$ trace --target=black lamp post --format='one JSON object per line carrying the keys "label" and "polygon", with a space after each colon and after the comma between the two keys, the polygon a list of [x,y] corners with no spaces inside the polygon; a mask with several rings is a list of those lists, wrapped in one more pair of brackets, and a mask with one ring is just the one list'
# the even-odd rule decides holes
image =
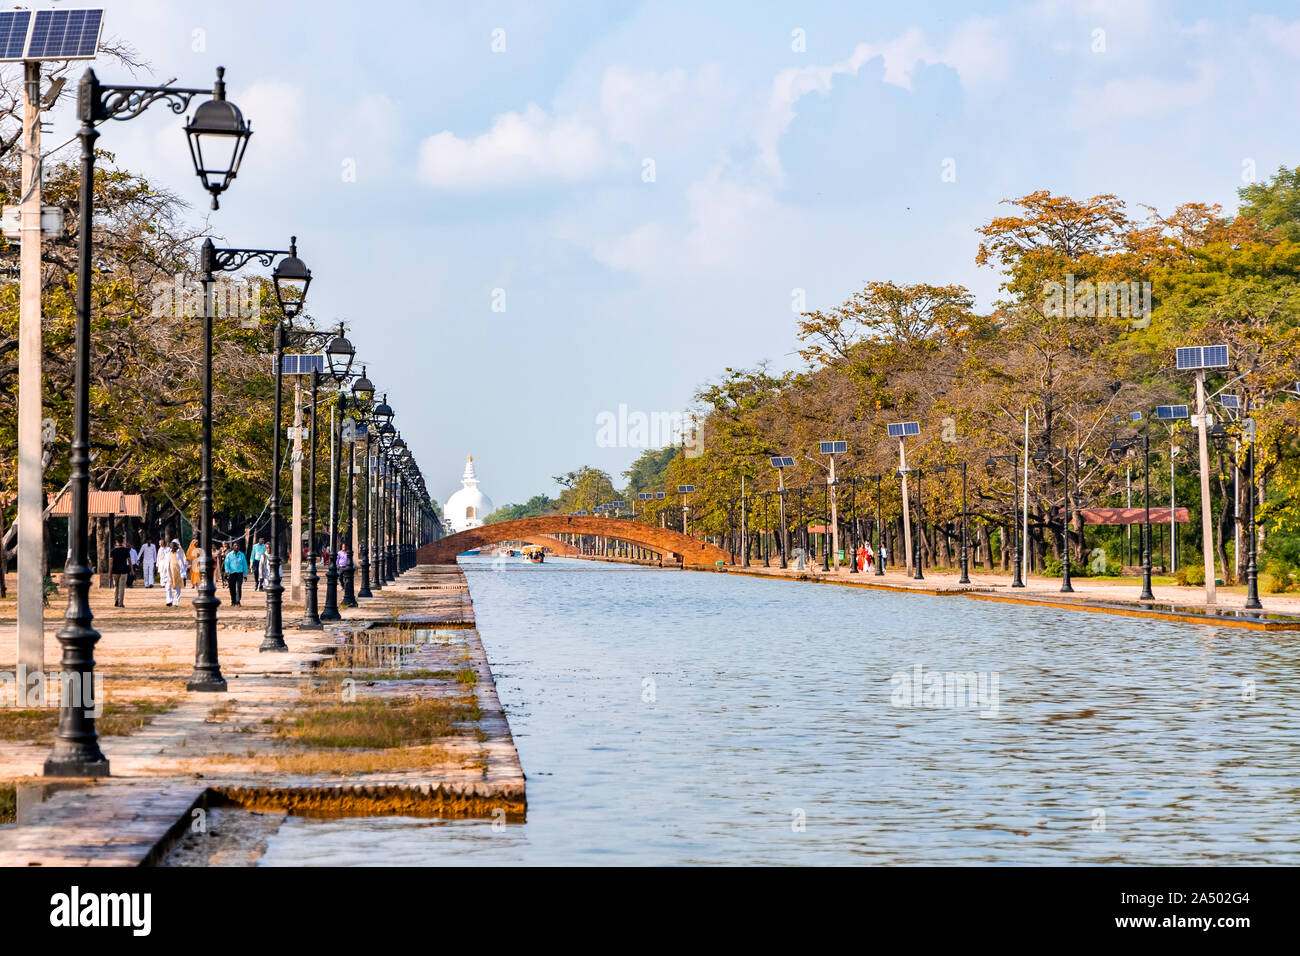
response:
{"label": "black lamp post", "polygon": [[1142,568],[1143,576],[1142,591],[1138,600],[1147,601],[1154,601],[1151,580],[1152,567],[1151,562],[1150,482],[1149,436],[1145,432],[1143,435],[1112,439],[1108,447],[1108,453],[1113,458],[1118,458],[1135,447],[1140,441],[1143,448],[1144,464],[1144,480],[1145,514],[1142,539]]}
{"label": "black lamp post", "polygon": [[[967,487],[966,462],[962,460],[959,464],[962,480],[962,509],[961,540],[959,560],[960,574],[959,583],[969,584],[968,567],[967,507]],[[950,467],[945,464],[933,466],[932,471],[939,473],[946,473]]]}
{"label": "black lamp post", "polygon": [[[1025,584],[1022,578],[1022,556],[1021,552],[1019,482],[1020,476],[1018,455],[1011,455],[989,455],[985,462],[985,469],[994,470],[998,462],[1010,461],[1013,466],[1013,517],[1012,527],[1013,579],[1011,588],[1024,588]],[[1002,545],[1005,551],[1005,540]]]}
{"label": "black lamp post", "polygon": [[1258,578],[1257,555],[1258,534],[1255,516],[1255,501],[1256,489],[1253,423],[1252,419],[1252,429],[1247,446],[1247,466],[1249,487],[1247,497],[1246,524],[1249,534],[1248,562],[1246,567],[1247,595],[1245,605],[1245,609],[1262,609],[1258,591]]}
{"label": "black lamp post", "polygon": [[[186,688],[192,691],[222,692],[228,689],[218,663],[217,610],[221,602],[216,598],[212,549],[213,478],[212,473],[212,349],[215,306],[213,291],[216,272],[236,272],[254,260],[268,267],[280,256],[290,257],[289,269],[307,275],[296,298],[288,291],[292,282],[279,270],[272,275],[278,298],[283,284],[292,305],[300,307],[311,274],[296,256],[296,238],[291,240],[291,250],[217,248],[209,237],[201,247],[200,268],[204,299],[203,336],[202,411],[199,544],[200,552],[200,582],[194,602],[196,620],[196,652],[194,669]],[[279,428],[277,423],[273,444],[272,530],[276,532],[278,515]],[[276,349],[277,398],[279,394],[283,333],[277,320]],[[268,589],[268,618],[272,608],[272,599]],[[279,603],[277,594],[274,608],[278,617]]]}
{"label": "black lamp post", "polygon": [[[364,365],[361,377],[353,386],[353,393],[360,412],[357,423],[357,438],[362,442],[362,486],[359,497],[365,504],[366,522],[373,521],[369,494],[370,488],[369,463],[370,445],[370,414],[365,413],[374,397],[374,385],[367,377]],[[368,554],[369,546],[369,536],[365,523],[359,523],[361,585],[356,595],[359,599],[373,597],[370,587]],[[352,555],[350,562],[350,567],[356,563],[356,556]]]}
{"label": "black lamp post", "polygon": [[[65,678],[75,674],[82,695],[62,694],[55,743],[43,766],[46,777],[96,777],[109,775],[109,763],[99,747],[94,717],[85,702],[94,698],[94,648],[101,634],[92,626],[93,617],[88,600],[91,575],[88,556],[90,433],[89,390],[93,219],[96,124],[111,119],[125,121],[142,114],[153,102],[164,100],[175,115],[185,112],[194,96],[206,94],[208,90],[101,84],[89,68],[80,81],[78,92],[79,139],[81,147],[74,369],[74,425],[70,453],[70,494],[69,548],[64,570],[69,594],[64,625],[57,634],[62,649],[61,670]],[[209,103],[202,104],[186,128],[197,174],[213,197],[213,204],[235,176],[251,131],[236,107],[225,100],[224,69],[219,67],[212,94],[216,109],[208,109]],[[232,145],[229,162],[220,170],[214,160],[200,160],[204,150],[213,158],[221,141]]]}
{"label": "black lamp post", "polygon": [[[1246,419],[1246,456],[1247,488],[1245,513],[1243,520],[1248,536],[1245,573],[1247,592],[1244,608],[1252,610],[1263,609],[1258,592],[1257,535],[1255,516],[1255,464],[1253,419]],[[1223,450],[1232,436],[1221,423],[1217,422],[1208,433],[1218,449]],[[1243,407],[1250,408],[1249,397]]]}
{"label": "black lamp post", "polygon": [[850,516],[846,522],[847,536],[848,540],[847,555],[850,574],[858,573],[857,562],[857,551],[855,546],[860,536],[860,520],[857,514],[856,499],[856,486],[859,480],[857,477],[847,479],[850,487]]}
{"label": "black lamp post", "polygon": [[318,585],[316,539],[316,500],[317,496],[316,469],[317,430],[318,412],[319,369],[314,365],[311,374],[311,417],[309,436],[308,523],[307,569],[304,579],[304,612],[298,628],[306,630],[321,630],[322,624],[318,609]]}
{"label": "black lamp post", "polygon": [[924,533],[924,524],[925,512],[922,491],[923,468],[915,468],[917,499],[916,505],[917,515],[917,532],[914,537],[913,560],[915,572],[914,580],[924,580],[922,561],[923,552],[922,541]]}
{"label": "black lamp post", "polygon": [[[341,426],[342,404],[341,399],[338,429],[332,429],[332,438],[338,437],[338,455],[331,454],[331,485],[329,519],[329,562],[326,571],[326,601],[320,613],[320,620],[341,620],[338,605],[338,571],[336,558],[338,542],[338,493],[340,482],[337,475],[337,468],[342,456]],[[325,354],[328,371],[337,386],[341,386],[350,376],[352,363],[355,357],[355,349],[344,334],[344,327],[340,322],[339,330],[326,349]]]}
{"label": "black lamp post", "polygon": [[275,395],[270,516],[272,532],[269,556],[270,575],[266,590],[266,629],[260,651],[287,652],[283,634],[282,603],[283,586],[281,578],[280,525],[280,445],[282,426],[284,335],[291,330],[293,320],[301,313],[312,274],[297,254],[296,236],[292,236],[288,255],[275,266],[272,274],[273,288],[284,320],[276,323],[274,347],[275,351]]}
{"label": "black lamp post", "polygon": [[386,514],[384,498],[386,489],[387,447],[395,433],[392,423],[394,413],[385,395],[372,414],[375,425],[375,450],[373,500],[376,515],[372,521],[371,563],[373,568],[372,585],[374,589],[382,589],[386,580],[383,550],[380,546],[385,532],[384,522]]}

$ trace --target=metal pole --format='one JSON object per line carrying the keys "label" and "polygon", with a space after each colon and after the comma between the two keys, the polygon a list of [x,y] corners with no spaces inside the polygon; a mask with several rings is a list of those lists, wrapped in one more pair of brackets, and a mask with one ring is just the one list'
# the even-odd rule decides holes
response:
{"label": "metal pole", "polygon": [[903,438],[899,439],[900,472],[902,484],[902,505],[904,528],[904,542],[906,554],[907,571],[910,577],[913,570],[912,538],[908,482],[908,475],[905,454],[905,443]]}
{"label": "metal pole", "polygon": [[[1022,575],[1022,553],[1021,548],[1022,538],[1018,526],[1021,516],[1021,510],[1019,493],[1020,483],[1019,457],[1014,452],[1011,456],[1013,464],[1013,516],[1012,540],[1013,548],[1013,580],[1011,584],[1011,588],[1025,588],[1025,584]],[[1026,472],[1028,467],[1028,462],[1026,458]]]}
{"label": "metal pole", "polygon": [[328,538],[328,564],[325,575],[326,581],[326,599],[319,616],[322,621],[341,620],[338,605],[338,585],[339,581],[337,565],[338,531],[338,468],[342,458],[334,406],[331,406],[330,429],[330,480]]}
{"label": "metal pole", "polygon": [[284,323],[277,320],[274,337],[275,365],[275,390],[270,512],[271,540],[269,552],[269,573],[266,589],[266,625],[264,639],[258,650],[278,652],[288,651],[283,635],[282,600],[284,589],[281,578],[280,523],[280,488],[282,411],[283,387]]}
{"label": "metal pole", "polygon": [[1074,453],[1068,446],[1063,451],[1063,500],[1062,523],[1063,541],[1062,582],[1060,593],[1073,593],[1071,578],[1070,499],[1071,492],[1070,477],[1070,460]]}
{"label": "metal pole", "polygon": [[884,576],[883,563],[881,557],[881,549],[884,545],[882,516],[881,485],[882,476],[878,474],[875,477],[877,486],[876,505],[876,515],[877,546],[874,561],[876,576]]}
{"label": "metal pole", "polygon": [[302,600],[304,595],[302,556],[303,527],[302,517],[303,425],[303,383],[301,375],[294,375],[294,414],[292,468],[292,504],[291,509],[292,525],[289,543],[289,559],[291,571],[291,582],[290,593],[293,600]]}
{"label": "metal pole", "polygon": [[196,623],[196,648],[194,670],[187,684],[187,691],[224,692],[228,688],[220,672],[217,647],[217,609],[222,602],[216,597],[214,559],[212,548],[212,519],[213,491],[212,468],[212,351],[214,299],[213,295],[215,250],[211,239],[206,239],[201,250],[202,281],[204,300],[203,338],[201,468],[199,487],[200,509],[199,543],[200,579],[197,596],[193,600]]}
{"label": "metal pole", "polygon": [[78,256],[75,333],[74,429],[70,452],[71,513],[69,519],[69,549],[65,569],[68,597],[64,627],[56,634],[62,648],[61,671],[64,680],[76,679],[81,695],[61,694],[59,723],[54,745],[44,764],[44,775],[59,777],[108,777],[110,765],[99,746],[93,711],[85,702],[94,696],[94,648],[101,634],[92,627],[93,616],[88,599],[91,575],[88,560],[89,421],[89,393],[92,227],[93,218],[94,144],[98,136],[93,124],[93,106],[100,93],[93,70],[85,71],[78,93],[80,108],[81,177],[79,187]]}
{"label": "metal pole", "polygon": [[788,566],[789,538],[789,530],[786,515],[786,498],[787,492],[784,485],[782,469],[778,469],[779,489],[778,495],[779,503],[779,514],[781,525],[781,542],[779,567],[785,570]]}
{"label": "metal pole", "polygon": [[1255,519],[1256,489],[1254,435],[1252,430],[1247,451],[1247,469],[1249,486],[1247,490],[1246,531],[1249,536],[1248,556],[1246,568],[1247,596],[1245,604],[1246,609],[1262,609],[1262,604],[1259,598],[1258,589],[1257,549],[1258,537]]}
{"label": "metal pole", "polygon": [[363,479],[359,497],[365,504],[365,520],[361,525],[362,544],[361,545],[361,587],[357,594],[358,598],[373,598],[370,583],[370,548],[374,521],[371,494],[370,436],[368,425],[363,430],[362,458],[363,464],[362,469]]}
{"label": "metal pole", "polygon": [[1151,582],[1152,565],[1151,560],[1150,484],[1150,464],[1149,435],[1143,434],[1144,458],[1144,484],[1145,506],[1144,535],[1142,560],[1143,580],[1142,591],[1139,600],[1154,600]]}
{"label": "metal pole", "polygon": [[313,365],[310,384],[311,418],[309,436],[308,523],[304,607],[304,614],[298,628],[309,630],[320,630],[323,626],[317,609],[318,589],[318,577],[316,565],[316,464],[319,370]]}
{"label": "metal pole", "polygon": [[967,496],[967,463],[963,460],[961,464],[962,488],[962,509],[960,578],[958,584],[971,584],[968,574],[968,519]]}
{"label": "metal pole", "polygon": [[384,516],[383,505],[383,491],[384,487],[383,472],[384,451],[382,444],[376,443],[373,466],[374,474],[371,492],[375,514],[372,523],[372,540],[371,545],[373,573],[371,586],[375,590],[382,590],[385,582],[384,567],[384,558],[381,546]]}
{"label": "metal pole", "polygon": [[[347,488],[345,496],[348,512],[347,538],[348,542],[348,561],[342,571],[342,590],[341,605],[346,608],[357,607],[357,598],[354,588],[356,563],[355,559],[356,539],[356,503],[354,478],[356,441],[354,429],[352,442],[345,442],[348,452],[346,457],[347,479]],[[342,456],[342,444],[340,450],[340,459]]]}
{"label": "metal pole", "polygon": [[913,561],[915,571],[914,580],[924,580],[922,564],[922,539],[924,532],[924,517],[922,487],[923,469],[917,468],[917,534],[913,537],[916,543]]}
{"label": "metal pole", "polygon": [[1207,609],[1215,607],[1217,603],[1211,516],[1210,509],[1211,505],[1206,415],[1205,374],[1201,369],[1196,376],[1196,393],[1198,420],[1198,446],[1200,469],[1201,510],[1206,602]]}

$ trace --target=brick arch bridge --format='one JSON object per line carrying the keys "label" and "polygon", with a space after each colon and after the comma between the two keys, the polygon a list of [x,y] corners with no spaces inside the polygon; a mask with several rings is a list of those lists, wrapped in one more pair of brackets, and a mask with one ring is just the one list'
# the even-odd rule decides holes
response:
{"label": "brick arch bridge", "polygon": [[553,515],[505,521],[478,527],[447,536],[423,546],[418,551],[417,564],[453,564],[458,555],[466,551],[487,546],[501,541],[526,540],[533,536],[569,533],[602,536],[632,543],[665,556],[677,555],[685,566],[714,566],[718,560],[730,564],[732,555],[715,545],[668,529],[635,521],[572,515]]}

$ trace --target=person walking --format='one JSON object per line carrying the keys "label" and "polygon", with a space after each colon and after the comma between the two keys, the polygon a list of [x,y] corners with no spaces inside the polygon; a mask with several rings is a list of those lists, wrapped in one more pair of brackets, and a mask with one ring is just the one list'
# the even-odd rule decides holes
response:
{"label": "person walking", "polygon": [[134,582],[137,576],[137,570],[140,560],[140,555],[136,548],[132,545],[129,549],[129,567],[126,587],[130,588],[134,586]]}
{"label": "person walking", "polygon": [[[200,582],[200,563],[199,558],[201,553],[198,544],[197,539],[192,539],[184,555],[187,563],[186,565],[190,579],[190,583],[196,588]],[[178,541],[173,543],[178,546]]]}
{"label": "person walking", "polygon": [[165,545],[159,553],[158,562],[160,581],[165,591],[166,605],[171,606],[179,606],[181,590],[185,574],[189,567],[178,540],[173,540],[170,546]]}
{"label": "person walking", "polygon": [[227,543],[223,542],[220,546],[217,552],[214,567],[215,584],[219,587],[224,587],[227,585],[225,565],[225,560],[230,551]]}
{"label": "person walking", "polygon": [[130,571],[130,561],[131,551],[127,548],[124,539],[119,539],[116,545],[110,552],[111,576],[115,592],[114,607],[124,607],[124,597]]}
{"label": "person walking", "polygon": [[140,552],[145,588],[153,588],[159,548],[151,541],[146,541]]}
{"label": "person walking", "polygon": [[341,575],[344,570],[349,564],[349,557],[346,544],[341,544],[336,556],[336,566],[337,570]]}
{"label": "person walking", "polygon": [[882,571],[888,571],[888,561],[889,553],[888,548],[882,543],[879,549],[879,556]]}
{"label": "person walking", "polygon": [[223,562],[223,568],[230,593],[232,606],[241,606],[243,580],[248,570],[248,564],[239,541],[232,542],[232,548],[227,552]]}
{"label": "person walking", "polygon": [[259,537],[253,546],[250,554],[256,590],[263,590],[263,582],[262,565],[265,560],[268,548],[264,537]]}

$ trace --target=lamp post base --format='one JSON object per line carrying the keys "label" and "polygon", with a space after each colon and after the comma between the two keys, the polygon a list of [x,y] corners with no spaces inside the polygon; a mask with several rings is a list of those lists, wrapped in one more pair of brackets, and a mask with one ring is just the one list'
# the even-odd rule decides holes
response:
{"label": "lamp post base", "polygon": [[215,674],[209,673],[201,673],[196,670],[187,683],[186,687],[187,691],[208,692],[226,692],[228,688],[227,683],[218,670]]}
{"label": "lamp post base", "polygon": [[83,758],[72,756],[65,757],[51,756],[44,763],[43,776],[63,778],[97,778],[110,776],[109,761],[96,750],[97,756]]}

